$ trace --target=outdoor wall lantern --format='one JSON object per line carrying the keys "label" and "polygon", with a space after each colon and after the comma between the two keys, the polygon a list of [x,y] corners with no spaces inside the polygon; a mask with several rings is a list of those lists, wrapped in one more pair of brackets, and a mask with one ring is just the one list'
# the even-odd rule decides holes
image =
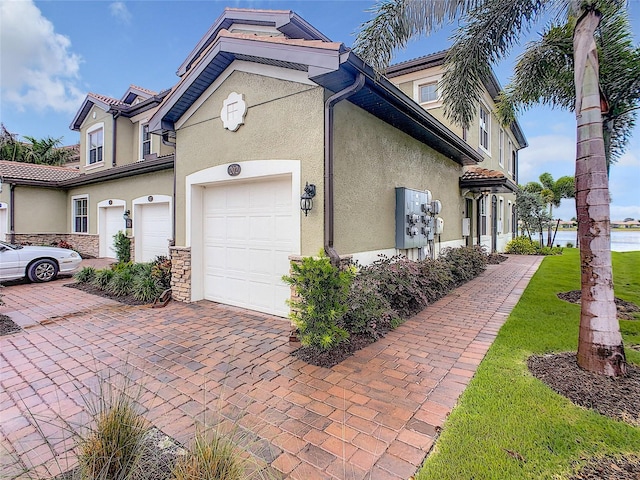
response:
{"label": "outdoor wall lantern", "polygon": [[304,193],[301,196],[300,206],[302,210],[305,214],[306,217],[308,213],[313,207],[313,198],[316,194],[316,186],[313,184],[309,184],[307,181],[304,189]]}
{"label": "outdoor wall lantern", "polygon": [[130,216],[130,210],[126,210],[123,215],[123,219],[125,220],[125,228],[132,228],[132,220]]}

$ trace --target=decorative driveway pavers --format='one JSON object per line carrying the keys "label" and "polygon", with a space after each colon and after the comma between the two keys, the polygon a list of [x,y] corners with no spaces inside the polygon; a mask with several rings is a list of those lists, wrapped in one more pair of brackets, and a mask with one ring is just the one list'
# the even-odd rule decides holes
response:
{"label": "decorative driveway pavers", "polygon": [[[249,450],[284,476],[293,479],[407,479],[418,469],[448,415],[541,261],[539,257],[512,257],[430,306],[384,338],[330,369],[311,366],[291,356],[288,320],[204,301],[193,304],[171,303],[163,309],[127,306],[108,301],[95,305],[96,297],[62,286],[60,281],[50,285],[47,294],[73,311],[62,316],[54,311],[53,319],[13,335],[0,337],[1,379],[1,439],[6,449],[0,467],[8,478],[20,476],[20,463],[34,469],[36,478],[50,477],[74,463],[63,455],[71,444],[61,433],[60,424],[81,425],[87,421],[83,396],[96,391],[99,372],[119,372],[139,381],[142,386],[141,397],[149,421],[181,442],[188,442],[195,432],[195,422],[220,423],[224,428],[241,430],[250,436]],[[12,286],[4,290],[6,305],[0,313],[20,311],[13,303],[26,294]],[[18,286],[33,289],[33,305],[50,300],[36,285]],[[52,451],[41,438],[43,432],[63,460],[54,461]],[[34,424],[32,417],[47,419],[41,432]]]}

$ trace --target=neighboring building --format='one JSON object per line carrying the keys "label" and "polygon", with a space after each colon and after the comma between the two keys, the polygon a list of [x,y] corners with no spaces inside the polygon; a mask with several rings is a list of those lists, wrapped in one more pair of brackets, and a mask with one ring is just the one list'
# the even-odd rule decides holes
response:
{"label": "neighboring building", "polygon": [[[148,260],[150,254],[171,252],[174,298],[185,301],[211,300],[286,317],[290,291],[280,278],[289,271],[289,257],[328,251],[334,259],[347,254],[366,264],[381,254],[404,254],[414,259],[437,254],[443,247],[482,243],[501,250],[512,229],[510,192],[515,188],[517,150],[527,144],[517,126],[504,132],[504,158],[494,149],[499,127],[485,129],[491,140],[485,152],[477,148],[480,131],[465,138],[409,96],[386,78],[379,76],[341,43],[332,42],[293,12],[226,9],[177,70],[180,80],[173,89],[158,94],[132,86],[120,100],[89,93],[71,126],[81,133],[80,168],[75,177],[30,185],[14,176],[2,182],[14,185],[14,222],[9,230],[18,240],[57,233],[71,236],[70,244],[88,238],[97,256],[112,256],[111,236],[124,227],[123,213],[130,213],[136,260]],[[23,207],[17,194],[32,187],[28,194],[54,196],[58,219],[46,229],[27,218],[18,222]],[[484,199],[486,191],[495,194],[495,212]],[[41,201],[42,215],[54,203]],[[492,108],[493,91],[489,89],[487,112]],[[3,190],[1,202],[9,202]]]}
{"label": "neighboring building", "polygon": [[503,251],[506,244],[516,232],[516,222],[515,196],[518,180],[518,151],[527,146],[526,139],[517,121],[507,127],[502,126],[494,113],[496,101],[501,88],[495,74],[485,81],[481,99],[477,106],[477,113],[473,124],[466,130],[446,120],[439,86],[444,73],[443,67],[447,51],[443,51],[394,65],[387,69],[386,76],[401,90],[435,117],[444,123],[483,157],[481,166],[466,166],[460,184],[465,201],[465,217],[469,218],[470,234],[467,238],[467,244],[483,244],[493,251]]}

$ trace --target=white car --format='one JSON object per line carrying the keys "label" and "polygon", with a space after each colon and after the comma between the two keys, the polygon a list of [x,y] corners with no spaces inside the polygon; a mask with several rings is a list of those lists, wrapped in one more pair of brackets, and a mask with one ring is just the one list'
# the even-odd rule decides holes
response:
{"label": "white car", "polygon": [[82,260],[79,254],[72,250],[55,247],[39,246],[22,246],[0,241],[0,281],[14,280],[26,277],[33,282],[47,282],[56,278],[59,273],[71,273],[78,268]]}

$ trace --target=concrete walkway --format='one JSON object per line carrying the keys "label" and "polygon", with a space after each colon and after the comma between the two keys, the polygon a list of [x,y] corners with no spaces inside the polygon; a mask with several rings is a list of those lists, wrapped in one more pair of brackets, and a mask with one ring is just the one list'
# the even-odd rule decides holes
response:
{"label": "concrete walkway", "polygon": [[[193,304],[171,303],[163,309],[127,306],[63,286],[69,279],[45,284],[16,285],[3,289],[5,304],[0,313],[17,318],[27,329],[0,339],[1,470],[3,478],[48,478],[74,465],[69,437],[59,426],[85,424],[87,419],[84,396],[97,389],[98,378],[108,372],[121,372],[141,383],[141,400],[153,425],[183,443],[192,439],[197,422],[217,423],[251,433],[251,452],[286,478],[305,480],[322,479],[408,479],[419,468],[443,424],[541,261],[541,257],[513,256],[428,307],[381,340],[330,369],[311,366],[291,356],[288,320],[204,301]],[[33,470],[28,476],[20,472],[24,467]]]}

